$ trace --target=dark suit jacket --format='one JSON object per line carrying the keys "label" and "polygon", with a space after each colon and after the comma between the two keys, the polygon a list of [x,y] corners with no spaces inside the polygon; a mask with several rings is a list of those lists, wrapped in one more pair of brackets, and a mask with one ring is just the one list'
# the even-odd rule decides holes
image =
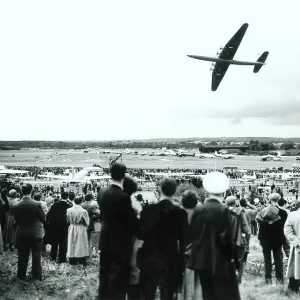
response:
{"label": "dark suit jacket", "polygon": [[232,268],[232,259],[234,258],[233,249],[231,227],[228,208],[220,203],[217,199],[210,198],[204,204],[196,207],[193,214],[190,226],[190,230],[188,239],[188,243],[192,243],[192,248],[190,258],[187,267],[193,270],[204,271],[210,276],[225,277],[230,276]]}
{"label": "dark suit jacket", "polygon": [[101,191],[98,198],[98,202],[100,210],[100,220],[102,224],[99,242],[99,249],[102,251],[109,252],[113,255],[118,255],[123,261],[129,261],[131,257],[133,245],[133,237],[139,229],[139,221],[134,210],[132,209],[131,200],[129,196],[123,192],[119,186],[113,184]]}
{"label": "dark suit jacket", "polygon": [[0,210],[0,224],[5,224],[6,221],[5,218],[6,211],[7,213],[9,209],[9,205],[8,200],[6,196],[1,197],[2,201],[3,199],[4,205],[1,205]]}
{"label": "dark suit jacket", "polygon": [[259,222],[259,229],[258,238],[262,245],[264,247],[277,249],[281,247],[285,244],[286,240],[284,233],[284,225],[286,221],[288,215],[286,211],[278,207],[279,208],[279,212],[278,214],[281,219],[278,221],[272,224],[265,223],[261,222]]}
{"label": "dark suit jacket", "polygon": [[21,240],[32,239],[42,239],[44,236],[44,230],[43,225],[45,222],[45,216],[40,202],[34,200],[27,196],[23,197],[13,208],[13,212],[17,226],[17,234],[16,238],[18,244]]}
{"label": "dark suit jacket", "polygon": [[151,205],[145,207],[141,213],[141,229],[137,237],[145,242],[139,252],[139,264],[142,270],[145,267],[155,268],[157,270],[172,270],[174,274],[183,271],[184,265],[184,259],[185,249],[184,236],[188,226],[188,219],[187,212],[183,209],[175,205],[169,200],[161,200],[159,203]]}

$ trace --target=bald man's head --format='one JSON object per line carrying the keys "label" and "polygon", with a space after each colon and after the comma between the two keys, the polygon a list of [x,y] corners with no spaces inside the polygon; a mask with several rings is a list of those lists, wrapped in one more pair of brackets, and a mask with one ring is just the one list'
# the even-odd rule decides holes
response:
{"label": "bald man's head", "polygon": [[281,198],[281,195],[277,193],[272,193],[271,195],[270,193],[269,199],[270,201],[278,203],[278,202]]}

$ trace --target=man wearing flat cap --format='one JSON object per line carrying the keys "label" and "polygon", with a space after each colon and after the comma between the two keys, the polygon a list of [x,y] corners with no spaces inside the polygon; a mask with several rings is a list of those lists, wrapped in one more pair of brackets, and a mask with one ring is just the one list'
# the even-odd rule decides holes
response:
{"label": "man wearing flat cap", "polygon": [[280,194],[276,193],[273,193],[269,196],[270,204],[259,212],[256,218],[260,225],[259,228],[258,238],[262,247],[263,251],[265,267],[265,280],[267,284],[272,284],[272,257],[271,253],[273,252],[273,254],[275,265],[276,281],[283,284],[283,259],[282,246],[285,244],[286,240],[284,233],[284,226],[287,219],[287,212],[279,207],[278,202],[281,198]]}
{"label": "man wearing flat cap", "polygon": [[235,265],[234,256],[232,239],[231,226],[228,208],[223,203],[223,196],[229,185],[229,181],[225,174],[218,172],[211,172],[204,177],[203,186],[209,195],[204,204],[196,207],[191,221],[190,232],[188,239],[192,244],[191,254],[188,264],[188,268],[193,269],[199,278],[201,283],[204,300],[240,300]]}

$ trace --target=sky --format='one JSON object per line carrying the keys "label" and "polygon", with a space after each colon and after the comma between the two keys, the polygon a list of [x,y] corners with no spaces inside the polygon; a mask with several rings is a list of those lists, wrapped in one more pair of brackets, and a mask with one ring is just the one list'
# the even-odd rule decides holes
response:
{"label": "sky", "polygon": [[[146,1],[134,0],[88,1],[25,1],[0,1],[0,83],[1,123],[0,140],[102,140],[162,138],[263,136],[282,137],[300,137],[300,35],[299,0],[284,1],[256,0],[242,2],[237,0],[201,1],[158,0]],[[220,46],[224,46],[244,22],[250,25],[234,58],[254,62],[264,50],[270,52],[266,65],[255,75],[252,66],[230,66],[217,91],[211,92],[211,80],[210,63],[189,58],[187,54],[194,55],[215,56]]]}

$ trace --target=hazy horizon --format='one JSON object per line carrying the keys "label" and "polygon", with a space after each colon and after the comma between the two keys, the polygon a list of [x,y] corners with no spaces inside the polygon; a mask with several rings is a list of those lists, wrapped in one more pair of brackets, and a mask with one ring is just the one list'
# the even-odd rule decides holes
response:
{"label": "hazy horizon", "polygon": [[146,139],[140,138],[142,139],[119,139],[87,140],[66,140],[68,139],[60,140],[45,140],[39,139],[33,140],[27,139],[29,140],[0,140],[0,142],[107,142],[128,141],[141,141],[162,140],[193,140],[198,141],[196,140],[215,139],[275,139],[273,140],[280,139],[287,139],[285,140],[292,139],[300,139],[300,135],[299,137],[293,136],[295,137],[282,137],[278,136],[274,137],[270,136],[240,136],[224,137],[220,136],[212,137],[205,136],[207,137],[177,137],[179,138],[166,137],[152,138]]}
{"label": "hazy horizon", "polygon": [[[291,0],[286,4],[269,0],[263,1],[254,0],[243,4],[237,0],[200,2],[195,0],[185,2],[174,0],[143,2],[136,0],[106,2],[92,0],[88,2],[60,1],[0,1],[1,49],[0,88],[2,129],[0,135],[0,140],[141,140],[165,137],[182,138],[193,136],[263,136],[292,138],[300,133],[300,93],[299,88],[300,66],[299,1]],[[191,59],[187,55],[215,56],[220,47],[225,45],[243,23],[248,23],[249,27],[234,58],[247,61],[256,61],[263,51],[271,52],[265,64],[258,74],[253,74],[253,67],[243,66],[230,66],[217,91],[211,92],[211,80],[210,63]]]}

